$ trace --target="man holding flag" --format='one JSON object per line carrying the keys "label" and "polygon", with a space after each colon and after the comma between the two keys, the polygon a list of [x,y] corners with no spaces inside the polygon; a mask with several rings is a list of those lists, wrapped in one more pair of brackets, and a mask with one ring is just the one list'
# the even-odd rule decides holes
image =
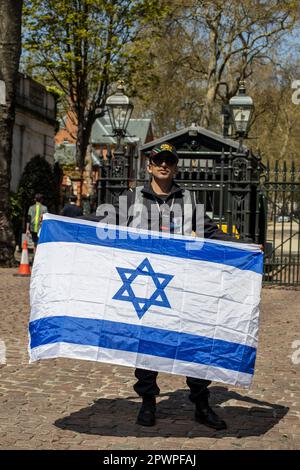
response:
{"label": "man holding flag", "polygon": [[[195,417],[198,422],[218,430],[226,429],[226,425],[209,405],[207,388],[212,380],[248,388],[253,377],[256,354],[263,255],[257,245],[238,243],[219,229],[214,222],[199,211],[192,194],[174,183],[178,160],[175,148],[166,142],[151,150],[148,170],[152,178],[150,182],[129,192],[120,203],[118,218],[119,225],[95,222],[45,214],[31,280],[30,361],[58,357],[83,359],[135,367],[137,382],[133,387],[143,401],[137,420],[140,425],[152,427],[155,423],[156,400],[159,390],[156,381],[158,371],[186,376],[191,400],[195,405]],[[194,230],[198,238],[191,235]]]}
{"label": "man holding flag", "polygon": [[[127,192],[127,209],[129,214],[128,225],[148,230],[152,229],[161,231],[191,235],[194,231],[198,236],[203,235],[203,228],[205,237],[228,241],[237,241],[230,237],[219,229],[206,214],[200,221],[196,213],[196,203],[191,193],[187,190],[182,188],[173,181],[177,172],[178,156],[174,146],[166,142],[153,149],[150,155],[148,171],[151,176],[151,182],[143,186]],[[137,423],[146,426],[151,426],[155,424],[156,396],[161,392],[155,381],[159,372],[137,368],[134,374],[138,380],[134,387],[137,394],[142,397],[143,402],[137,418]],[[195,419],[201,423],[218,430],[226,429],[226,423],[218,417],[208,403],[209,392],[207,388],[211,381],[187,376],[186,381],[190,389],[190,399],[196,406]],[[143,211],[137,217],[138,209],[141,205],[145,210],[146,217],[142,215]],[[174,211],[176,206],[180,210]],[[118,218],[122,219],[121,213]]]}

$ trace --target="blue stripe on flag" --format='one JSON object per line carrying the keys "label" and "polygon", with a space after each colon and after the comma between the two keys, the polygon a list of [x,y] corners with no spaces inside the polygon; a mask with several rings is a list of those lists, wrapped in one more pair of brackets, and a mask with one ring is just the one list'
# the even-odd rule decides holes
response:
{"label": "blue stripe on flag", "polygon": [[29,327],[31,338],[31,349],[51,343],[63,342],[138,353],[194,363],[209,365],[250,374],[254,373],[256,349],[249,346],[217,339],[172,331],[124,323],[76,317],[60,316],[40,318],[30,323]]}
{"label": "blue stripe on flag", "polygon": [[[114,229],[110,229],[77,223],[73,223],[52,219],[47,219],[43,221],[41,234],[39,239],[39,243],[59,242],[69,242],[101,246],[145,253],[150,253],[188,259],[218,263],[235,267],[242,270],[249,270],[262,274],[263,270],[263,254],[260,252],[254,252],[233,247],[228,245],[211,243],[205,241],[200,249],[192,250],[186,248],[187,241],[175,238],[165,238],[158,235],[148,234],[147,238],[137,237],[137,233],[132,234],[118,228]],[[100,236],[104,234],[105,232],[107,236]]]}

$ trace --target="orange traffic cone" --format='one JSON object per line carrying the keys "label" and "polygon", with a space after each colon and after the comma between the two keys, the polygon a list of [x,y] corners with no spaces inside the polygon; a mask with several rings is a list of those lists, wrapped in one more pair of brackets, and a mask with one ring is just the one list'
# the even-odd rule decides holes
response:
{"label": "orange traffic cone", "polygon": [[14,275],[17,276],[27,277],[31,275],[31,273],[29,264],[28,251],[27,240],[25,239],[23,243],[22,250],[21,261],[19,266],[18,273]]}

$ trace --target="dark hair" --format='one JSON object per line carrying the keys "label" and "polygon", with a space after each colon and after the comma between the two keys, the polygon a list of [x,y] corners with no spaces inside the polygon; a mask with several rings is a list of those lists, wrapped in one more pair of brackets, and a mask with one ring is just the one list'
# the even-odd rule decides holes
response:
{"label": "dark hair", "polygon": [[77,202],[77,196],[73,194],[69,196],[71,197],[69,198],[71,202]]}
{"label": "dark hair", "polygon": [[35,195],[35,201],[38,202],[42,202],[42,198],[43,198],[42,194],[38,193],[36,194]]}

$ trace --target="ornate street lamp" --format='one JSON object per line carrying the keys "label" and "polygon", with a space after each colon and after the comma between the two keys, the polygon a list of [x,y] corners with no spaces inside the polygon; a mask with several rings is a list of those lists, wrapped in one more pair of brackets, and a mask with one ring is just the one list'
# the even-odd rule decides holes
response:
{"label": "ornate street lamp", "polygon": [[123,137],[126,135],[126,131],[133,109],[133,105],[131,101],[127,95],[125,95],[124,90],[125,90],[123,81],[119,81],[117,88],[117,92],[107,98],[106,102],[106,106],[108,111],[110,121],[112,128],[113,134],[119,137]]}
{"label": "ornate street lamp", "polygon": [[116,146],[113,152],[113,158],[106,158],[105,162],[106,196],[106,202],[111,203],[116,202],[119,195],[128,185],[128,178],[130,163],[128,155],[124,155],[123,140],[126,135],[127,128],[133,109],[133,105],[130,99],[124,92],[124,82],[119,80],[116,93],[108,97],[105,104],[108,112],[113,136],[116,137]]}
{"label": "ornate street lamp", "polygon": [[239,138],[240,142],[240,150],[242,150],[242,144],[243,140],[247,135],[249,128],[250,123],[254,108],[253,101],[251,97],[246,95],[246,90],[245,85],[243,81],[241,81],[239,87],[238,94],[232,97],[229,102],[229,107],[231,115],[232,122],[234,126],[236,133]]}

